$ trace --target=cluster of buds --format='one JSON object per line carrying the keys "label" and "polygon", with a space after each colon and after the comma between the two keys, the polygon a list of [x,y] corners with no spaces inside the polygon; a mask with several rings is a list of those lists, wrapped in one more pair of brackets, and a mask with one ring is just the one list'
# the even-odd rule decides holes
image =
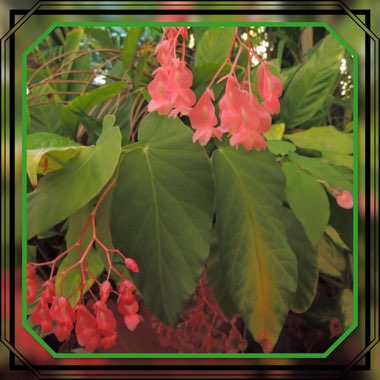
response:
{"label": "cluster of buds", "polygon": [[[156,46],[156,56],[160,65],[153,73],[155,76],[148,86],[148,91],[152,98],[148,106],[148,112],[156,111],[162,115],[167,115],[174,118],[180,113],[182,115],[188,115],[192,108],[196,100],[196,96],[190,88],[193,81],[192,73],[186,65],[185,56],[185,43],[188,38],[187,28],[183,27],[178,29],[175,27],[167,27],[164,31],[162,41]],[[182,36],[182,57],[177,59],[177,47],[179,36]]]}
{"label": "cluster of buds", "polygon": [[[142,316],[138,314],[139,306],[135,296],[136,289],[133,283],[127,279],[112,264],[112,255],[116,254],[122,257],[127,269],[135,273],[139,271],[138,265],[133,259],[125,257],[120,250],[107,248],[97,236],[95,226],[96,212],[102,201],[116,181],[112,181],[103,192],[88,218],[82,230],[76,243],[60,254],[53,260],[41,263],[27,263],[27,302],[36,306],[30,316],[31,322],[36,326],[40,326],[42,335],[53,333],[60,342],[66,341],[74,330],[79,345],[85,348],[89,353],[101,348],[108,349],[116,343],[117,335],[117,322],[113,312],[107,305],[111,292],[117,294],[117,309],[123,315],[125,326],[132,332],[142,320]],[[95,243],[103,250],[109,265],[106,281],[100,282],[88,267],[86,257]],[[63,291],[64,276],[80,266],[82,277],[78,288],[72,294],[64,296]],[[72,251],[77,249],[81,254],[79,260],[64,270],[60,272],[60,280],[61,289],[56,289],[57,277],[56,267],[59,261]],[[36,267],[50,266],[50,278],[43,283],[41,294],[37,298],[38,279],[36,275]],[[99,299],[91,289],[87,289],[93,298],[88,302],[84,301],[85,286],[90,277],[99,288]],[[82,251],[81,244],[87,231],[91,225],[92,237],[86,248]],[[113,271],[119,279],[115,290],[110,281],[110,276]],[[80,291],[79,303],[72,305],[69,299]]]}
{"label": "cluster of buds", "polygon": [[152,326],[156,330],[161,345],[165,347],[170,347],[178,352],[203,353],[230,353],[243,352],[247,347],[247,341],[245,337],[246,330],[242,333],[238,327],[238,314],[229,319],[223,314],[214,298],[212,292],[207,285],[207,273],[205,272],[198,282],[197,287],[187,306],[182,312],[180,316],[180,322],[177,328],[171,328],[159,321],[156,317],[152,317]]}
{"label": "cluster of buds", "polygon": [[[264,61],[256,54],[250,40],[246,45],[240,38],[236,27],[225,61],[220,67],[194,107],[195,95],[190,89],[192,82],[192,75],[185,62],[185,42],[187,38],[187,28],[175,28],[171,27],[164,30],[164,38],[158,45],[156,49],[157,59],[161,66],[154,72],[156,76],[148,86],[148,90],[152,98],[148,106],[148,112],[157,110],[159,114],[164,114],[174,118],[179,113],[189,116],[191,125],[195,132],[193,136],[193,142],[199,141],[202,146],[206,145],[212,137],[220,139],[225,132],[230,136],[230,146],[242,145],[246,150],[264,150],[266,146],[263,134],[270,129],[272,121],[271,115],[278,113],[280,109],[279,97],[282,93],[282,81],[269,70],[270,63]],[[226,81],[225,92],[219,103],[219,122],[217,117],[214,104],[215,98],[212,87],[221,72],[227,64],[230,68],[229,73],[221,78],[217,82]],[[257,90],[261,98],[260,100],[252,93],[251,72],[251,63],[253,56],[260,62],[257,71]],[[235,71],[236,66],[243,49],[248,50],[248,58],[243,77],[240,81]],[[182,59],[178,59],[176,55],[176,48],[178,36],[182,34]],[[231,58],[236,42],[239,47],[233,62]]]}

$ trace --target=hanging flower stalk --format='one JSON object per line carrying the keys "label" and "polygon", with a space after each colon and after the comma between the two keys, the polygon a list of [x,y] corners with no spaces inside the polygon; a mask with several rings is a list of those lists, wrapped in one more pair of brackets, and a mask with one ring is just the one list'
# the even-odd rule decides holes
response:
{"label": "hanging flower stalk", "polygon": [[[107,303],[111,292],[117,295],[117,309],[123,316],[125,325],[129,330],[133,331],[143,318],[138,314],[139,306],[134,293],[136,289],[133,283],[122,275],[112,264],[112,255],[119,255],[124,261],[126,268],[134,273],[139,271],[138,265],[133,259],[125,257],[121,250],[108,248],[97,235],[96,228],[96,213],[105,197],[114,185],[117,180],[112,180],[102,193],[87,220],[76,242],[71,246],[52,260],[40,263],[27,263],[27,302],[37,304],[35,309],[31,315],[31,321],[36,326],[41,326],[41,332],[45,334],[54,333],[57,339],[62,342],[68,339],[74,329],[78,343],[91,353],[99,348],[108,349],[116,343],[117,335],[117,323],[112,310],[108,308]],[[89,270],[86,259],[95,243],[104,252],[108,264],[108,268],[106,280],[102,282]],[[63,296],[63,286],[67,273],[80,267],[81,279],[79,286],[68,297]],[[55,269],[59,261],[75,250],[80,250],[80,259],[59,273],[61,289],[56,289],[58,274]],[[88,289],[93,299],[92,310],[85,304],[84,297],[87,278],[92,278],[99,288],[99,300],[92,291]],[[37,299],[37,289],[36,268],[46,266],[50,267],[50,275],[48,280],[44,282],[40,295]],[[85,249],[81,249],[81,244],[89,228],[92,234],[91,238]],[[117,286],[117,290],[112,287],[110,277],[113,271],[120,279]],[[74,308],[70,302],[70,298],[79,291],[79,302]]]}

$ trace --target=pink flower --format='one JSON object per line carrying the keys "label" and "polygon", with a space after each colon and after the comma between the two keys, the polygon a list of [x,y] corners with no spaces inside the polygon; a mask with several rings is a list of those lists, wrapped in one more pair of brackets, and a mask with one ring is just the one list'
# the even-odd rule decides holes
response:
{"label": "pink flower", "polygon": [[104,304],[103,303],[98,301],[94,304],[94,308],[96,316],[96,320],[98,329],[99,332],[105,336],[110,336],[115,332],[117,327],[117,323],[112,311]]}
{"label": "pink flower", "polygon": [[26,287],[27,285],[27,303],[29,304],[33,302],[36,296],[37,292],[37,284],[34,279],[27,278]]}
{"label": "pink flower", "polygon": [[243,145],[244,149],[251,150],[254,148],[257,150],[262,150],[266,148],[266,144],[262,134],[270,129],[271,123],[271,116],[264,107],[260,105],[256,97],[252,94],[242,89],[236,79],[230,75],[227,80],[225,94],[219,103],[221,124],[220,128],[223,132],[227,132],[231,134],[230,143],[231,146]]}
{"label": "pink flower", "polygon": [[134,331],[137,326],[143,319],[140,315],[136,314],[128,314],[124,316],[124,322],[126,326],[130,331]]}
{"label": "pink flower", "polygon": [[67,326],[71,326],[75,320],[75,313],[71,306],[65,297],[61,296],[59,297],[54,297],[52,304],[49,311],[51,318],[58,323],[63,324]]}
{"label": "pink flower", "polygon": [[260,95],[264,100],[263,104],[266,109],[272,114],[277,114],[280,110],[280,104],[278,99],[282,93],[282,82],[280,78],[271,73],[269,69],[267,68],[268,62],[262,62],[259,66],[257,71],[258,81],[258,90]]}
{"label": "pink flower", "polygon": [[42,333],[46,333],[51,332],[53,323],[53,321],[50,315],[49,310],[47,303],[42,300],[41,301],[37,306],[33,313],[31,315],[31,319],[34,325],[38,326],[39,324],[41,327],[41,331]]}
{"label": "pink flower", "polygon": [[104,304],[106,303],[108,299],[112,288],[111,285],[109,281],[105,281],[101,284],[100,289],[100,294],[101,300]]}
{"label": "pink flower", "polygon": [[171,91],[168,85],[168,80],[169,80],[167,71],[162,68],[156,69],[156,75],[154,79],[149,83],[148,87],[148,91],[152,98],[148,105],[148,111],[151,112],[157,110],[158,113],[162,115],[166,115],[170,112],[172,108],[172,104],[171,100],[172,96]]}
{"label": "pink flower", "polygon": [[41,297],[45,302],[50,303],[52,302],[55,295],[55,286],[53,281],[51,280],[44,282],[44,289],[41,293]]}
{"label": "pink flower", "polygon": [[217,119],[215,113],[215,108],[212,102],[214,99],[214,94],[212,90],[207,89],[202,95],[196,105],[190,113],[189,116],[192,128],[196,130],[193,136],[193,142],[199,141],[199,143],[203,146],[207,144],[213,135],[220,140],[222,135],[222,131],[218,128],[213,128],[217,123]]}
{"label": "pink flower", "polygon": [[125,261],[125,265],[127,269],[131,270],[131,271],[136,273],[139,272],[139,268],[137,264],[134,260],[130,258],[126,258]]}
{"label": "pink flower", "polygon": [[77,314],[77,319],[75,329],[76,336],[78,341],[79,345],[85,347],[87,351],[92,352],[96,350],[100,346],[101,338],[100,334],[98,332],[97,324],[95,316],[90,313],[87,308],[83,305],[76,306]]}
{"label": "pink flower", "polygon": [[172,59],[173,59],[173,54],[175,54],[173,42],[168,40],[162,40],[157,46],[155,50],[157,61],[163,66],[170,64]]}
{"label": "pink flower", "polygon": [[349,191],[345,190],[342,192],[340,192],[340,191],[336,189],[332,191],[336,197],[337,204],[341,207],[347,209],[351,209],[353,206],[353,200],[352,195]]}
{"label": "pink flower", "polygon": [[64,324],[58,324],[54,329],[53,331],[57,339],[61,342],[62,342],[70,337],[72,329],[72,327],[67,326]]}

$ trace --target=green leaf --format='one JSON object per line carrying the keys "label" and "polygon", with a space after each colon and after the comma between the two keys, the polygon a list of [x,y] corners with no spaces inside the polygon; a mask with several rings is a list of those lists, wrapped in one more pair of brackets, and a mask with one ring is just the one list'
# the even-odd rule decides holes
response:
{"label": "green leaf", "polygon": [[66,106],[61,109],[60,114],[61,119],[66,125],[68,127],[71,134],[75,131],[76,126],[80,117],[81,112],[86,112],[90,111],[92,107],[109,99],[116,95],[120,94],[125,87],[127,82],[120,81],[109,85],[105,85],[99,88],[93,90],[82,95],[77,97],[68,103]]}
{"label": "green leaf", "polygon": [[267,132],[263,134],[267,141],[268,140],[281,140],[283,136],[285,129],[285,124],[283,123],[279,123],[277,124],[273,124],[268,132]]}
{"label": "green leaf", "polygon": [[36,149],[53,147],[81,146],[73,140],[63,136],[57,134],[46,132],[35,132],[27,135],[27,149]]}
{"label": "green leaf", "polygon": [[291,307],[293,312],[301,313],[305,312],[311,305],[316,294],[318,281],[318,256],[317,251],[313,248],[308,239],[301,224],[289,209],[284,209],[283,222],[287,236],[289,245],[297,257],[298,275],[298,283],[296,292]]}
{"label": "green leaf", "polygon": [[276,155],[279,155],[284,156],[296,151],[296,146],[291,143],[286,141],[278,140],[269,140],[271,141],[267,141],[267,147],[269,151]]}
{"label": "green leaf", "polygon": [[121,56],[124,66],[127,71],[134,62],[139,39],[143,33],[145,28],[143,27],[132,27],[128,29],[127,35],[124,41],[124,44]]}
{"label": "green leaf", "polygon": [[[28,133],[39,132],[46,132],[48,133],[59,132],[61,125],[61,121],[59,115],[62,108],[60,104],[55,103],[54,99],[50,99],[49,103],[45,104],[35,105],[29,105],[28,108],[30,117],[28,127]],[[44,98],[39,99],[39,102],[43,102],[48,98],[44,97]]]}
{"label": "green leaf", "polygon": [[[201,85],[207,86],[214,76],[219,68],[220,68],[220,63],[206,63],[208,64],[203,64],[193,68],[193,88],[195,88]],[[219,78],[225,75],[229,72],[230,66],[226,65],[221,71],[218,76],[217,78]]]}
{"label": "green leaf", "polygon": [[342,154],[352,154],[353,150],[353,139],[352,135],[341,132],[332,126],[324,126],[320,127],[314,127],[304,131],[292,134],[286,134],[285,138],[291,141],[300,148],[317,150],[323,152],[328,152]]}
{"label": "green leaf", "polygon": [[155,315],[167,324],[175,326],[180,312],[193,292],[198,278],[204,267],[208,257],[212,222],[213,196],[213,184],[210,163],[201,146],[192,143],[192,131],[178,119],[172,119],[152,113],[143,120],[139,130],[139,142],[128,146],[119,168],[118,181],[114,190],[111,212],[111,231],[115,246],[124,251],[131,257],[135,259],[140,267],[140,273],[136,278],[138,287],[144,296],[144,300]]}
{"label": "green leaf", "polygon": [[291,129],[309,120],[316,114],[321,111],[326,100],[335,87],[340,65],[345,52],[344,48],[338,40],[332,35],[328,35],[319,45],[301,68],[296,73],[287,88],[281,102],[281,112],[280,117],[285,123],[287,128]]}
{"label": "green leaf", "polygon": [[254,338],[262,347],[265,352],[272,351],[283,326],[297,286],[297,259],[288,244],[283,225],[280,219],[285,186],[285,179],[274,156],[267,152],[239,151],[227,146],[215,150],[212,156],[216,187],[216,221],[221,260],[226,283],[233,300]]}
{"label": "green leaf", "polygon": [[112,36],[108,28],[100,27],[88,27],[84,30],[86,30],[86,34],[90,37],[90,44],[96,49],[112,48],[115,49],[116,47],[112,39]]}
{"label": "green leaf", "polygon": [[38,183],[37,174],[45,174],[56,170],[60,168],[70,160],[79,154],[83,150],[88,149],[88,147],[83,146],[79,146],[57,147],[52,147],[37,149],[27,150],[27,173],[30,181],[33,186],[36,187]]}
{"label": "green leaf", "polygon": [[312,158],[299,155],[295,153],[289,153],[289,159],[303,169],[309,173],[317,180],[321,180],[327,182],[331,188],[338,188],[341,190],[345,190],[352,191],[352,184],[341,171],[326,163],[322,161],[318,158]]}
{"label": "green leaf", "polygon": [[347,261],[342,249],[341,249],[326,235],[324,235],[317,246],[318,258],[318,267],[320,272],[329,276],[342,280],[345,274],[346,269],[347,265]]}
{"label": "green leaf", "polygon": [[[75,61],[76,52],[78,51],[84,32],[84,28],[75,28],[67,33],[64,45],[64,53],[71,53],[64,56],[62,63],[63,71],[67,72],[71,71],[73,65]],[[57,88],[61,91],[66,91],[67,87],[67,83],[63,82],[57,85]],[[60,80],[66,80],[69,74],[67,73],[60,76]]]}
{"label": "green leaf", "polygon": [[103,132],[98,141],[96,146],[83,150],[74,158],[58,171],[47,174],[40,182],[36,190],[29,194],[27,199],[28,217],[27,221],[28,231],[28,239],[44,231],[65,219],[88,203],[94,196],[98,194],[112,176],[117,164],[121,150],[121,135],[119,130],[116,126]]}
{"label": "green leaf", "polygon": [[228,51],[228,47],[231,42],[232,38],[234,34],[234,27],[212,27],[207,30],[202,36],[198,45],[196,54],[195,59],[195,67],[210,63],[214,63],[219,65],[223,63],[227,56]]}
{"label": "green leaf", "polygon": [[328,224],[330,212],[329,203],[326,193],[321,184],[306,172],[291,162],[287,162],[282,167],[287,182],[286,189],[286,197],[288,202],[297,218],[302,224],[309,239],[313,245],[317,244]]}
{"label": "green leaf", "polygon": [[217,234],[215,229],[213,229],[211,244],[210,254],[207,263],[207,282],[210,287],[215,298],[219,306],[226,317],[231,319],[237,312],[237,310],[229,293],[227,283],[224,274],[220,258],[220,253],[219,251]]}
{"label": "green leaf", "polygon": [[353,297],[352,290],[347,288],[345,288],[342,292],[340,302],[340,311],[341,317],[343,324],[344,330],[347,330],[353,323]]}
{"label": "green leaf", "polygon": [[335,153],[327,152],[322,152],[322,157],[330,164],[336,166],[342,166],[350,169],[353,170],[353,156],[351,155]]}

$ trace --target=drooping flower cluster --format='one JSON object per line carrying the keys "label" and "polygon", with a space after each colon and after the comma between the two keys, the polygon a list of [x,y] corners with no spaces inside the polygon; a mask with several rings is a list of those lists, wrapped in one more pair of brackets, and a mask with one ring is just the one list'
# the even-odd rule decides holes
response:
{"label": "drooping flower cluster", "polygon": [[188,305],[182,312],[180,316],[180,323],[177,328],[171,328],[159,321],[156,317],[152,317],[152,325],[156,330],[161,346],[170,347],[179,352],[196,353],[221,353],[225,352],[230,353],[243,352],[247,347],[247,342],[245,338],[245,333],[240,331],[238,324],[238,314],[229,319],[223,314],[214,298],[212,292],[207,285],[207,273],[205,272],[199,280],[197,287]]}
{"label": "drooping flower cluster", "polygon": [[[152,98],[148,105],[148,112],[156,111],[162,115],[167,115],[174,118],[180,113],[182,115],[188,115],[192,108],[196,100],[195,94],[190,88],[193,81],[192,73],[187,66],[184,58],[185,54],[185,42],[188,38],[187,28],[183,27],[180,28],[172,27],[165,28],[162,41],[156,46],[156,56],[160,65],[153,73],[155,76],[148,86],[148,92]],[[177,58],[177,48],[178,40],[181,35],[182,39],[182,54],[181,58]]]}
{"label": "drooping flower cluster", "polygon": [[[42,263],[27,263],[27,304],[35,303],[35,308],[30,317],[31,322],[36,326],[40,326],[42,335],[53,333],[61,343],[69,338],[74,330],[79,345],[92,352],[100,348],[108,349],[116,343],[117,335],[117,322],[113,312],[107,305],[111,292],[118,295],[117,304],[118,311],[124,316],[124,324],[132,332],[142,320],[142,316],[138,314],[139,306],[135,296],[136,289],[132,282],[127,279],[113,266],[111,255],[116,254],[122,258],[127,269],[135,273],[139,271],[138,265],[133,259],[125,257],[118,249],[108,249],[97,236],[95,229],[95,219],[96,211],[107,193],[113,185],[114,181],[103,192],[88,219],[76,243],[50,261]],[[109,265],[107,279],[101,283],[90,271],[87,264],[86,257],[94,243],[104,250]],[[71,294],[63,296],[63,287],[65,275],[77,267],[81,268],[82,277],[77,289]],[[81,256],[79,260],[61,272],[59,276],[60,289],[56,289],[57,279],[57,273],[54,275],[56,263],[75,249],[79,249]],[[37,284],[36,267],[50,266],[50,279],[43,284],[39,297],[37,297]],[[88,289],[92,298],[85,303],[85,286],[90,280],[97,284],[99,291],[99,300],[92,290]],[[81,243],[90,225],[92,229],[92,237],[85,250],[80,249]],[[116,291],[109,280],[111,272],[115,273],[120,279]],[[72,297],[79,292],[79,303],[70,304]]]}
{"label": "drooping flower cluster", "polygon": [[[153,81],[149,84],[148,89],[152,99],[148,106],[149,113],[156,110],[161,114],[167,114],[174,118],[179,112],[183,115],[189,115],[191,125],[195,132],[193,136],[193,142],[199,141],[202,146],[206,145],[213,136],[220,140],[224,132],[229,135],[231,147],[241,145],[247,150],[263,150],[267,147],[263,134],[270,129],[272,121],[271,115],[278,113],[280,109],[279,98],[282,94],[282,81],[270,71],[270,62],[263,61],[256,54],[251,43],[247,45],[239,38],[236,27],[225,62],[221,66],[194,107],[195,97],[190,88],[192,81],[191,71],[187,67],[183,58],[181,62],[176,58],[175,47],[179,33],[183,33],[183,51],[185,50],[184,42],[187,38],[187,32],[185,28],[165,28],[164,33],[165,38],[160,42],[156,49],[157,59],[162,66],[155,71],[156,75]],[[226,80],[225,92],[219,103],[219,123],[216,113],[214,104],[215,98],[212,86],[226,64],[230,65],[230,72],[218,81]],[[251,80],[251,60],[254,55],[260,62],[257,72],[257,91],[261,98],[261,101],[253,94]],[[243,78],[239,81],[235,68],[243,48],[248,51],[248,59]],[[236,40],[240,46],[232,63],[231,57]],[[178,100],[180,106],[175,105]],[[180,81],[176,80],[177,75]]]}

